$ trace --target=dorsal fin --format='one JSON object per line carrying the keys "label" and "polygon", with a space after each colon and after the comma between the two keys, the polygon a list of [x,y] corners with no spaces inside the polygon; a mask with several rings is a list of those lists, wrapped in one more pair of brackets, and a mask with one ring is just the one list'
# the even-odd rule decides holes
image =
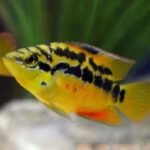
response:
{"label": "dorsal fin", "polygon": [[0,75],[5,76],[11,76],[7,69],[6,68],[3,63],[2,58],[5,54],[11,51],[16,49],[16,43],[15,39],[12,34],[7,32],[2,32],[4,33],[0,33]]}
{"label": "dorsal fin", "polygon": [[129,59],[122,58],[116,55],[108,53],[103,53],[101,54],[100,54],[96,56],[95,57],[95,62],[96,60],[97,64],[101,64],[102,66],[106,66],[112,73],[112,80],[117,81],[123,80],[125,78],[129,71],[135,63],[133,60],[129,60]]}
{"label": "dorsal fin", "polygon": [[89,44],[76,42],[72,42],[72,44],[75,44],[79,46],[87,51],[92,54],[99,54],[105,52],[103,50],[95,46]]}
{"label": "dorsal fin", "polygon": [[118,81],[124,79],[127,74],[131,68],[135,63],[135,61],[125,58],[119,56],[105,51],[97,47],[87,44],[83,43],[79,43],[71,42],[70,44],[77,46],[78,46],[83,49],[87,51],[88,52],[90,53],[88,54],[92,54],[93,60],[96,64],[97,66],[101,66],[106,67],[112,72],[112,78],[114,81]]}

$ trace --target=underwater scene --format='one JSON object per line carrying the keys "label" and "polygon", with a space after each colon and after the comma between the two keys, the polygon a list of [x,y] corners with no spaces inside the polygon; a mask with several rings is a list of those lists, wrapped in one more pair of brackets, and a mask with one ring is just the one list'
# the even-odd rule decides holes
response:
{"label": "underwater scene", "polygon": [[125,0],[127,1],[115,0],[111,1],[105,0],[32,0],[28,1],[22,0],[0,0],[0,150],[150,150],[150,2],[146,0]]}

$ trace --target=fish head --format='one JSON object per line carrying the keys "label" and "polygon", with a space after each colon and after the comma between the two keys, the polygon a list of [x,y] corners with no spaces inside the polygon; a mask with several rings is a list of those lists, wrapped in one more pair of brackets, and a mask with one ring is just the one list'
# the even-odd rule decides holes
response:
{"label": "fish head", "polygon": [[36,51],[38,50],[34,47],[31,47],[27,48],[23,48],[13,52],[8,53],[3,57],[3,61],[5,65],[14,78],[16,79],[18,83],[33,94],[37,93],[51,85],[51,81],[52,75],[50,71],[50,61],[47,60],[46,56],[42,55],[40,51]]}

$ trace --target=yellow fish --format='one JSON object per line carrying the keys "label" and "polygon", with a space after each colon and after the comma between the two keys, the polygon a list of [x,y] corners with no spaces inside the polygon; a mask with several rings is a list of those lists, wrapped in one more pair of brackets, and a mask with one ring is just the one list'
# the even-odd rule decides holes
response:
{"label": "yellow fish", "polygon": [[120,57],[110,53],[106,52],[99,48],[87,44],[79,43],[65,43],[54,42],[47,45],[38,45],[34,47],[23,48],[16,51],[8,53],[3,59],[6,66],[10,72],[15,78],[19,84],[29,91],[43,103],[50,108],[67,116],[69,113],[74,113],[83,117],[108,124],[113,125],[119,125],[121,121],[118,111],[122,113],[133,121],[140,121],[150,114],[150,82],[141,82],[125,84],[119,84],[118,81],[123,80],[132,66],[134,65],[134,61]]}

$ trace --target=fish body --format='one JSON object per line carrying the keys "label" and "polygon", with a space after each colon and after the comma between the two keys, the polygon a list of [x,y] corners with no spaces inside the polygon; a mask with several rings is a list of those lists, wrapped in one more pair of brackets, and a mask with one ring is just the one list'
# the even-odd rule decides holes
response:
{"label": "fish body", "polygon": [[70,113],[75,113],[83,117],[113,125],[121,124],[121,120],[117,110],[124,113],[128,118],[134,121],[139,121],[149,114],[150,106],[150,95],[148,92],[150,89],[150,84],[147,82],[143,82],[119,85],[118,81],[123,80],[132,66],[134,65],[134,61],[120,57],[110,53],[106,52],[99,48],[87,44],[79,43],[68,43],[54,42],[47,45],[37,45],[37,46],[19,49],[17,51],[9,53],[3,58],[4,63],[10,72],[21,85],[30,92],[42,102],[50,108],[67,116]]}

